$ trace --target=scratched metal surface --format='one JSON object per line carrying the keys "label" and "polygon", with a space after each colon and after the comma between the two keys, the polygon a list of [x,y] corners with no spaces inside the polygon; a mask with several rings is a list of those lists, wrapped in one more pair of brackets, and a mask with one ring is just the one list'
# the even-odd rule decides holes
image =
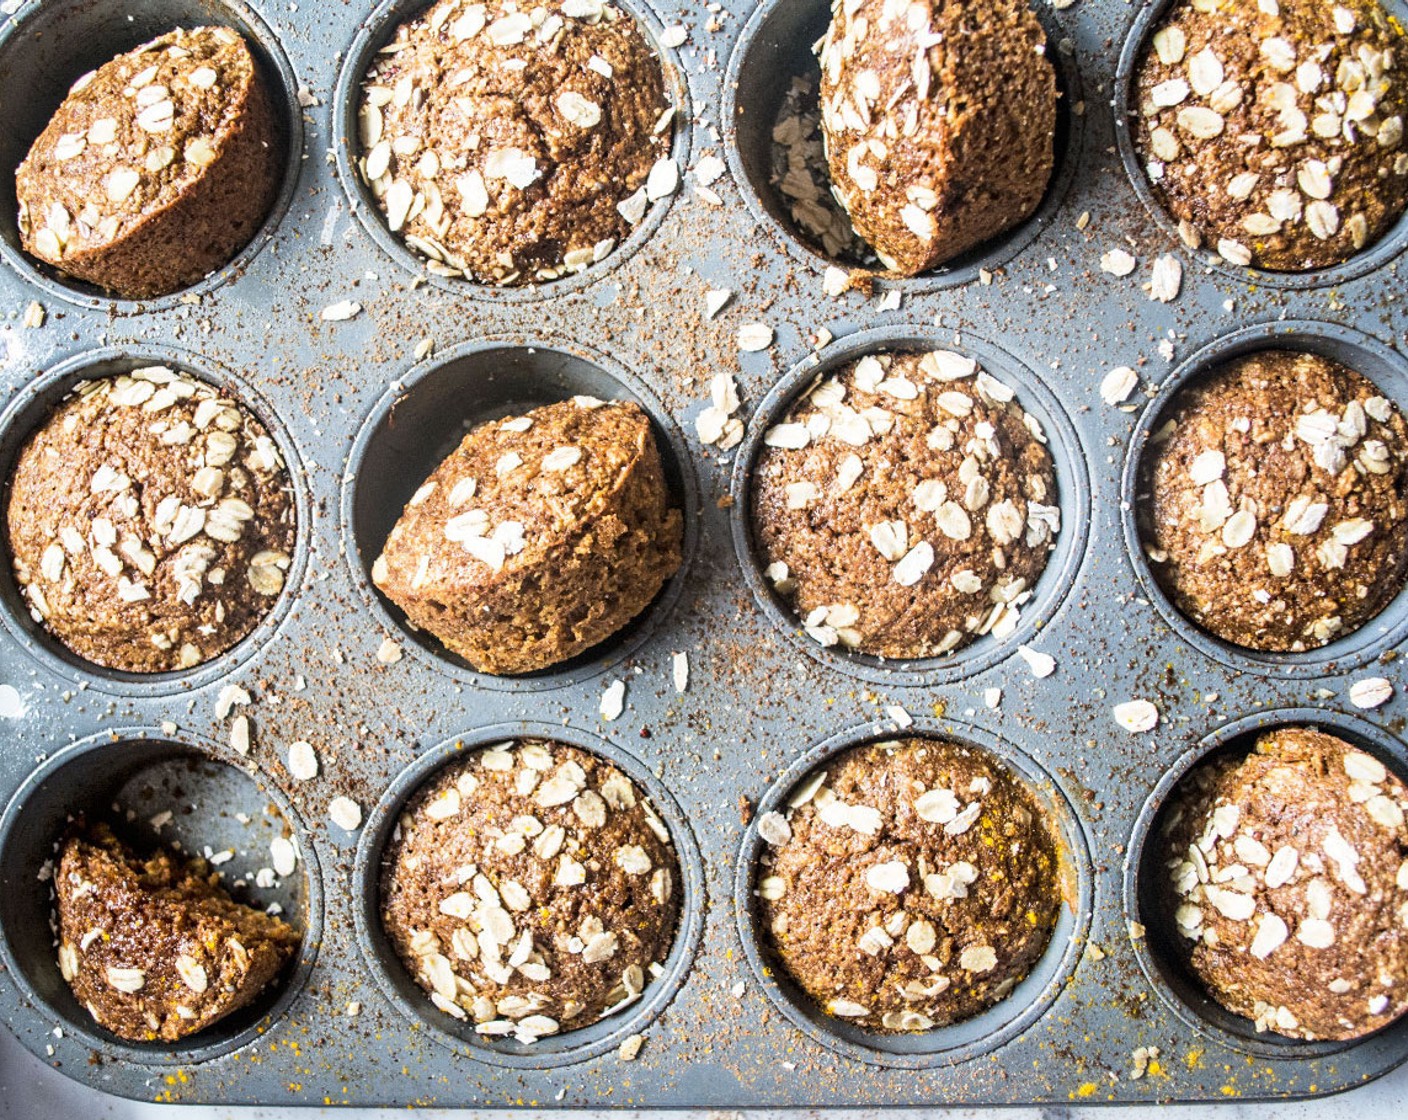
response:
{"label": "scratched metal surface", "polygon": [[[570,283],[508,296],[418,278],[347,183],[347,118],[336,92],[349,57],[387,34],[386,4],[205,0],[30,0],[0,23],[0,156],[12,168],[71,80],[97,61],[177,22],[232,21],[264,43],[267,66],[287,84],[292,154],[285,206],[235,267],[182,297],[132,305],[72,291],[16,257],[12,189],[1,181],[0,467],[7,467],[32,422],[82,369],[162,356],[234,387],[273,427],[298,475],[301,541],[287,590],[272,619],[231,655],[191,673],[144,683],[94,674],[58,655],[28,624],[7,576],[0,579],[0,683],[10,686],[0,754],[3,1019],[28,1049],[72,1077],[133,1098],[220,1103],[607,1107],[873,1106],[1253,1099],[1323,1094],[1374,1079],[1408,1056],[1408,1021],[1350,1047],[1252,1038],[1159,966],[1154,934],[1134,938],[1141,838],[1166,787],[1205,748],[1277,720],[1317,720],[1404,764],[1402,693],[1372,714],[1352,709],[1347,686],[1366,671],[1393,676],[1408,617],[1404,595],[1368,629],[1316,656],[1279,660],[1231,655],[1178,623],[1130,550],[1131,467],[1141,437],[1174,387],[1201,359],[1284,335],[1361,364],[1401,406],[1408,406],[1397,233],[1362,266],[1293,286],[1204,265],[1145,208],[1121,161],[1114,120],[1115,69],[1138,9],[1119,0],[1082,0],[1059,14],[1046,9],[1068,91],[1062,175],[1036,223],[946,275],[902,284],[899,309],[879,310],[881,295],[822,296],[820,263],[779,227],[748,181],[788,69],[826,17],[822,3],[630,4],[653,30],[683,21],[690,38],[666,54],[682,84],[680,160],[727,159],[718,208],[695,196],[692,175],[621,253]],[[982,641],[952,663],[888,668],[830,656],[801,640],[764,597],[739,524],[747,470],[692,436],[713,373],[735,372],[748,413],[783,406],[822,327],[839,339],[819,359],[844,354],[847,336],[965,346],[1007,373],[1053,434],[1065,521],[1059,551],[1016,638],[998,648]],[[763,804],[811,757],[892,724],[895,704],[931,729],[998,748],[1032,779],[1063,825],[1072,873],[1071,910],[1036,976],[985,1024],[898,1046],[839,1035],[792,1001],[752,944],[746,863],[757,841],[740,820],[739,797]],[[368,936],[366,887],[379,827],[413,763],[488,734],[545,724],[613,756],[654,789],[680,838],[689,913],[666,979],[626,1015],[527,1052],[447,1036]],[[584,386],[637,397],[654,412],[692,528],[688,567],[637,627],[569,669],[519,682],[488,681],[421,644],[368,588],[365,570],[424,464],[473,419]],[[178,821],[185,843],[238,848],[231,872],[265,865],[269,830],[291,829],[305,858],[281,900],[305,918],[310,943],[289,984],[250,1018],[219,1026],[176,1050],[122,1046],[96,1032],[58,979],[47,938],[42,856],[66,813],[113,800],[196,806]],[[231,753],[214,702],[228,682],[250,689],[256,744],[246,760]],[[1185,262],[1184,291],[1170,306],[1150,301],[1138,283],[1167,251]],[[1133,696],[1156,700],[1163,717],[1154,733],[1134,737],[1112,723],[1110,706]],[[1142,372],[1134,409],[1110,409],[1097,394],[1104,372],[1126,363]],[[318,747],[323,773],[300,784],[285,769],[287,743],[302,737]],[[369,820],[351,836],[326,819],[334,794],[356,798]],[[1122,281],[1099,272],[1100,253],[1119,245],[1137,253],[1139,271]],[[767,352],[739,354],[735,332],[752,320],[776,330]],[[603,723],[598,700],[612,679],[628,682],[626,714]],[[1056,673],[1038,682],[1014,651],[1021,641],[1056,658]],[[734,289],[734,301],[712,322],[702,315],[706,287]],[[1132,1050],[1158,1046],[1157,1073],[1130,1078]],[[618,1062],[615,1043],[638,1030],[648,1039],[636,1063]],[[320,309],[347,298],[364,306],[349,322],[322,322]],[[675,693],[672,652],[689,652],[690,687]],[[42,329],[20,325],[31,298],[48,311]],[[390,636],[407,655],[384,666],[375,653]],[[437,351],[419,363],[412,351],[428,337]]]}

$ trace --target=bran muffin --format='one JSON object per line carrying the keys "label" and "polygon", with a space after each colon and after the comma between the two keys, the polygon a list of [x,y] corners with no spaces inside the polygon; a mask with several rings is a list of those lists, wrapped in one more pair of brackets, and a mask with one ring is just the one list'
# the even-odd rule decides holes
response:
{"label": "bran muffin", "polygon": [[820,44],[822,125],[834,191],[859,235],[874,248],[886,268],[910,277],[950,260],[1027,219],[1041,203],[1054,168],[1057,92],[1054,68],[1046,57],[1046,35],[1026,0],[833,0],[833,20]]}
{"label": "bran muffin", "polygon": [[1134,136],[1154,188],[1192,248],[1206,243],[1230,263],[1283,271],[1301,271],[1335,266],[1379,239],[1408,206],[1408,150],[1403,141],[1403,120],[1408,108],[1408,74],[1403,69],[1408,37],[1375,0],[1282,0],[1269,4],[1255,0],[1178,0],[1157,31],[1137,75],[1138,118]]}
{"label": "bran muffin", "polygon": [[1180,789],[1163,833],[1167,847],[1164,919],[1178,931],[1177,950],[1213,998],[1229,1010],[1254,1021],[1257,1029],[1303,1039],[1352,1039],[1382,1028],[1408,1009],[1408,787],[1378,759],[1333,736],[1311,728],[1289,727],[1264,733],[1246,757],[1219,760],[1195,770]]}
{"label": "bran muffin", "polygon": [[413,495],[371,570],[374,583],[411,621],[483,673],[512,674],[536,671],[569,659],[616,633],[648,606],[681,564],[682,518],[671,502],[649,418],[636,404],[578,397],[476,427]]}
{"label": "bran muffin", "polygon": [[771,812],[758,819],[758,833],[769,846],[760,863],[757,885],[765,924],[778,959],[801,988],[830,1014],[878,1031],[920,1031],[969,1018],[1003,999],[1045,952],[1062,900],[1055,840],[1039,806],[1025,786],[986,752],[937,739],[909,739],[856,747],[827,762],[799,785],[783,813]]}
{"label": "bran muffin", "polygon": [[184,373],[158,366],[81,384],[49,416],[23,447],[9,482],[6,526],[13,573],[34,619],[74,653],[106,668],[143,674],[191,668],[226,652],[249,634],[271,608],[283,588],[295,539],[291,481],[278,449],[260,422],[236,401]]}
{"label": "bran muffin", "polygon": [[62,977],[98,1024],[122,1038],[134,1041],[177,1041],[202,1030],[252,1002],[282,971],[297,951],[301,935],[284,920],[232,900],[204,860],[186,861],[163,849],[143,858],[126,846],[103,824],[77,830],[64,840],[56,879],[58,959]]}
{"label": "bran muffin", "polygon": [[602,759],[566,744],[528,740],[490,746],[444,768],[412,797],[382,858],[381,909],[384,930],[403,963],[437,1008],[490,1037],[511,1035],[526,1044],[555,1033],[585,1027],[635,1002],[669,955],[679,918],[678,863],[669,834],[644,795],[626,775]]}
{"label": "bran muffin", "polygon": [[750,518],[767,579],[802,619],[806,633],[818,643],[891,658],[911,659],[946,654],[987,633],[1001,639],[1012,633],[1045,565],[1060,527],[1053,466],[1039,421],[1023,411],[1011,389],[957,352],[868,354],[821,380],[765,435],[754,473]]}
{"label": "bran muffin", "polygon": [[361,149],[358,167],[393,231],[437,273],[509,286],[553,279],[605,258],[643,216],[649,200],[668,192],[646,188],[657,162],[677,172],[670,160],[671,126],[661,63],[630,15],[605,0],[570,0],[559,7],[520,6],[515,0],[441,0],[400,27],[364,77],[359,118]]}
{"label": "bran muffin", "polygon": [[1157,579],[1184,615],[1222,640],[1256,650],[1297,652],[1318,648],[1363,626],[1395,598],[1408,572],[1408,427],[1399,411],[1366,378],[1317,354],[1268,350],[1238,358],[1178,394],[1168,420],[1153,438],[1144,480],[1152,495],[1142,536]]}
{"label": "bran muffin", "polygon": [[282,149],[270,98],[246,42],[229,27],[177,29],[109,62],[79,79],[15,172],[22,246],[27,252],[68,274],[128,298],[151,298],[190,285],[226,263],[253,237],[270,211],[280,182]]}

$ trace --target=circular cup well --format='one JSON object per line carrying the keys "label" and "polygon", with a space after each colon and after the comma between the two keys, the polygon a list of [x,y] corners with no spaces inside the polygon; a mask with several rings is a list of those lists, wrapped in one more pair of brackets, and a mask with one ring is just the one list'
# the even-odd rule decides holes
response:
{"label": "circular cup well", "polygon": [[1191,771],[1217,757],[1247,754],[1259,734],[1277,727],[1311,726],[1342,739],[1377,757],[1402,777],[1408,778],[1408,747],[1392,735],[1364,719],[1325,708],[1291,708],[1264,711],[1232,720],[1189,749],[1164,773],[1138,815],[1127,850],[1129,854],[1124,869],[1124,895],[1127,917],[1143,924],[1146,936],[1131,942],[1142,970],[1167,1007],[1183,1022],[1203,1036],[1233,1050],[1259,1058],[1274,1060],[1328,1057],[1355,1048],[1367,1049],[1364,1068],[1389,1068],[1401,1057],[1408,1034],[1408,1017],[1404,1017],[1361,1041],[1304,1041],[1266,1032],[1258,1033],[1253,1022],[1220,1006],[1183,962],[1176,946],[1180,937],[1161,902],[1161,890],[1166,881],[1160,834],[1165,812],[1181,782]]}
{"label": "circular cup well", "polygon": [[283,591],[253,630],[231,649],[190,669],[156,673],[132,673],[102,667],[74,653],[32,617],[14,576],[7,534],[0,525],[0,623],[27,652],[48,669],[83,686],[138,697],[161,696],[209,683],[249,660],[283,624],[300,587],[307,561],[306,528],[310,523],[309,501],[303,472],[293,442],[270,406],[244,381],[199,356],[176,348],[143,343],[91,351],[67,359],[29,382],[0,413],[0,519],[8,505],[9,484],[16,463],[29,438],[80,382],[114,376],[149,365],[165,365],[203,381],[248,410],[264,427],[278,447],[289,475],[294,515],[294,548]]}
{"label": "circular cup well", "polygon": [[[558,279],[505,287],[462,277],[446,277],[427,270],[428,259],[411,251],[399,236],[391,232],[372,192],[360,174],[361,145],[357,120],[361,85],[378,52],[392,39],[400,25],[427,10],[433,0],[381,0],[373,13],[360,24],[338,77],[333,106],[333,142],[338,176],[354,213],[369,237],[401,267],[450,293],[504,303],[521,303],[560,296],[583,289],[627,261],[658,230],[676,195],[653,202],[627,238],[602,260]],[[687,86],[682,71],[659,41],[665,24],[646,0],[611,0],[634,20],[661,63],[667,100],[675,109],[671,154],[682,175],[688,164],[691,114]]]}
{"label": "circular cup well", "polygon": [[[431,748],[401,772],[368,816],[358,846],[354,870],[354,913],[358,943],[384,996],[400,1014],[450,1050],[493,1065],[521,1069],[544,1069],[564,1066],[609,1053],[631,1034],[643,1031],[665,1009],[685,981],[702,936],[706,903],[702,859],[681,808],[662,783],[632,755],[592,735],[564,726],[523,721],[482,728]],[[460,1021],[438,1010],[409,974],[385,933],[380,912],[382,857],[406,802],[445,766],[464,759],[483,748],[509,740],[540,739],[573,746],[605,759],[629,777],[649,800],[669,832],[680,869],[680,918],[674,941],[659,978],[649,980],[641,998],[627,1008],[587,1026],[542,1038],[529,1047],[514,1040],[477,1036],[472,1023]]]}
{"label": "circular cup well", "polygon": [[[857,268],[856,262],[831,258],[792,218],[780,189],[773,184],[773,129],[792,80],[800,76],[819,73],[819,65],[811,47],[824,36],[832,15],[828,0],[765,0],[752,11],[730,60],[724,82],[723,120],[727,135],[727,158],[731,173],[755,219],[799,261],[819,272],[831,264]],[[1083,96],[1080,73],[1075,59],[1057,46],[1066,37],[1044,4],[1034,6],[1048,36],[1048,55],[1054,67],[1059,95],[1052,175],[1040,205],[1026,221],[933,270],[910,279],[875,273],[879,286],[916,294],[975,282],[983,270],[994,271],[1013,259],[1054,222],[1075,175],[1084,136]]]}
{"label": "circular cup well", "polygon": [[[46,1022],[58,1024],[101,1055],[144,1065],[192,1064],[227,1053],[260,1038],[291,1006],[310,975],[321,934],[321,892],[317,860],[286,797],[262,776],[217,744],[173,742],[153,728],[115,729],[72,744],[46,759],[16,792],[0,821],[0,885],[7,903],[0,910],[0,956],[11,979]],[[118,835],[141,850],[175,846],[192,855],[233,849],[235,857],[220,867],[228,889],[238,878],[248,879],[248,889],[233,889],[235,898],[253,905],[280,904],[286,919],[303,933],[303,942],[293,962],[251,1005],[179,1042],[136,1043],[120,1039],[101,1028],[78,1002],[59,972],[51,923],[54,905],[52,874],[57,846],[72,818],[78,815],[111,824]],[[253,887],[254,872],[271,864],[269,843],[278,836],[292,838],[299,853],[298,870],[268,889]],[[154,828],[150,818],[169,809],[171,822]]]}
{"label": "circular cup well", "polygon": [[[0,256],[42,292],[81,306],[126,314],[177,307],[183,296],[208,292],[240,274],[274,234],[293,197],[301,165],[302,111],[296,100],[297,79],[274,31],[245,0],[139,0],[118,4],[95,0],[31,0],[11,18],[0,22],[0,100],[7,108],[7,124],[0,132]],[[278,194],[261,228],[233,259],[197,283],[168,295],[140,300],[120,299],[27,255],[20,249],[14,172],[77,78],[117,56],[173,29],[225,25],[238,31],[248,44],[268,90],[280,131],[282,178]]]}
{"label": "circular cup well", "polygon": [[[896,734],[893,725],[875,721],[834,734],[801,756],[781,775],[758,804],[753,823],[746,831],[735,875],[734,900],[737,925],[744,952],[762,990],[784,1016],[813,1040],[843,1055],[870,1064],[909,1069],[935,1068],[959,1063],[996,1049],[1028,1029],[1049,1009],[1071,977],[1080,958],[1093,907],[1093,872],[1082,830],[1071,802],[1048,774],[1012,744],[974,725],[917,718],[912,728]],[[756,895],[756,870],[766,847],[755,822],[769,811],[784,811],[792,791],[812,772],[831,758],[858,745],[908,738],[942,739],[984,751],[1016,776],[1031,792],[1057,839],[1064,902],[1046,949],[1031,971],[1006,997],[983,1012],[962,1021],[918,1033],[892,1034],[870,1030],[827,1014],[791,978],[773,950]]]}
{"label": "circular cup well", "polygon": [[[899,326],[860,331],[810,355],[786,374],[758,405],[736,457],[732,481],[732,538],[743,574],[762,612],[807,654],[823,664],[872,681],[894,685],[936,685],[975,675],[1016,652],[1016,648],[1052,621],[1066,599],[1084,559],[1090,516],[1090,486],[1079,439],[1064,407],[1033,371],[1009,353],[965,330],[961,342],[949,341],[923,326]],[[924,351],[941,348],[962,352],[1016,391],[1016,402],[1040,422],[1053,463],[1062,528],[1015,633],[1001,640],[985,635],[942,657],[900,660],[822,646],[805,635],[800,618],[763,575],[765,565],[753,533],[751,489],[756,463],[764,448],[763,434],[780,421],[816,380],[865,355],[884,352]]]}
{"label": "circular cup well", "polygon": [[[1178,233],[1178,223],[1169,213],[1147,175],[1135,138],[1139,110],[1137,85],[1140,66],[1168,12],[1180,0],[1150,0],[1138,9],[1121,50],[1114,81],[1113,109],[1117,146],[1129,183],[1157,225],[1186,252],[1192,253],[1200,265],[1244,284],[1288,290],[1302,290],[1337,286],[1364,276],[1388,264],[1408,247],[1408,214],[1404,215],[1376,241],[1343,263],[1327,268],[1300,272],[1278,271],[1232,265],[1211,251],[1190,251]],[[1401,24],[1408,22],[1408,4],[1401,0],[1380,0],[1387,11]]]}
{"label": "circular cup well", "polygon": [[[559,687],[594,677],[638,650],[675,606],[686,580],[697,537],[698,490],[684,438],[667,411],[644,383],[610,359],[577,346],[497,337],[464,343],[416,366],[377,403],[356,439],[343,492],[343,520],[346,549],[354,582],[390,627],[401,629],[410,640],[406,649],[461,680],[483,687],[527,691]],[[681,567],[644,611],[617,633],[561,665],[516,677],[479,673],[427,633],[412,627],[401,610],[371,584],[370,570],[410,497],[473,427],[488,421],[576,396],[635,401],[651,419],[672,501],[682,511],[684,526]]]}
{"label": "circular cup well", "polygon": [[1391,347],[1350,327],[1325,322],[1288,320],[1248,326],[1223,336],[1194,352],[1173,372],[1141,416],[1130,443],[1123,476],[1121,514],[1127,551],[1143,589],[1169,626],[1187,643],[1211,658],[1233,669],[1286,678],[1308,678],[1355,670],[1408,641],[1408,583],[1380,614],[1359,628],[1318,649],[1295,653],[1265,652],[1238,646],[1217,638],[1186,617],[1173,602],[1156,577],[1142,545],[1144,534],[1140,519],[1149,509],[1144,460],[1151,439],[1185,387],[1235,358],[1267,350],[1305,351],[1325,357],[1365,376],[1404,413],[1408,413],[1408,360]]}

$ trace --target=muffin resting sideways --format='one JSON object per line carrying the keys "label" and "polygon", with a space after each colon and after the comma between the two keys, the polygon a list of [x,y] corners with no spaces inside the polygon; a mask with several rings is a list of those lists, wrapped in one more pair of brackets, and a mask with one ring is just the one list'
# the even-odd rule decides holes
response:
{"label": "muffin resting sideways", "polygon": [[67,273],[129,298],[152,298],[193,283],[224,264],[253,237],[272,206],[282,171],[280,138],[270,98],[246,42],[225,26],[175,30],[107,63],[77,81],[15,173],[21,236],[24,250]]}
{"label": "muffin resting sideways", "polygon": [[1057,89],[1043,28],[1025,0],[836,0],[829,29],[820,44],[822,130],[834,190],[857,231],[892,271],[911,276],[946,262],[1025,220],[1040,204],[1053,171]]}
{"label": "muffin resting sideways", "polygon": [[660,456],[647,415],[636,404],[578,397],[476,427],[413,495],[372,568],[373,582],[419,626],[482,672],[509,674],[538,670],[569,659],[614,634],[645,609],[681,564],[682,518],[671,506]]}
{"label": "muffin resting sideways", "polygon": [[794,790],[784,812],[768,812],[758,819],[757,830],[768,846],[760,862],[757,884],[763,919],[778,959],[801,988],[830,1014],[878,1031],[920,1031],[971,1017],[1003,999],[1042,956],[1054,928],[1062,896],[1055,841],[1040,808],[1024,785],[985,752],[940,740],[912,739],[856,747],[825,763]]}
{"label": "muffin resting sideways", "polygon": [[1240,759],[1223,759],[1195,770],[1180,789],[1165,827],[1167,889],[1163,893],[1180,953],[1213,997],[1231,1011],[1254,1021],[1258,1029],[1303,1039],[1352,1039],[1382,1028],[1408,1010],[1408,786],[1375,757],[1323,731],[1290,726],[1262,734],[1251,753]]}
{"label": "muffin resting sideways", "polygon": [[301,935],[281,919],[232,900],[203,860],[184,861],[164,850],[142,858],[117,839],[105,825],[73,832],[63,843],[56,878],[59,968],[78,1000],[101,1026],[122,1038],[137,1041],[175,1041],[202,1030],[250,1003],[283,969],[297,950]]}
{"label": "muffin resting sideways", "polygon": [[383,927],[400,959],[437,1008],[487,1037],[512,1035],[523,1043],[590,1024],[635,1002],[669,955],[679,915],[678,866],[669,833],[642,792],[624,773],[593,754],[559,743],[529,740],[494,745],[446,766],[410,799],[385,854],[380,886]]}

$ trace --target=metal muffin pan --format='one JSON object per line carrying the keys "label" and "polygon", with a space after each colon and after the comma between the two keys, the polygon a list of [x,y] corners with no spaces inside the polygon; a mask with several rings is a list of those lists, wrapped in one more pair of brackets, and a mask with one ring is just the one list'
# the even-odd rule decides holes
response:
{"label": "metal muffin pan", "polygon": [[[190,672],[147,680],[94,671],[36,633],[7,573],[0,577],[0,801],[6,913],[0,916],[0,1014],[28,1049],[82,1082],[135,1098],[233,1103],[723,1107],[1250,1099],[1316,1095],[1363,1083],[1408,1058],[1408,1021],[1339,1047],[1250,1037],[1167,964],[1138,897],[1148,832],[1175,779],[1202,753],[1259,725],[1312,721],[1341,730],[1404,767],[1405,696],[1363,713],[1347,701],[1352,680],[1396,673],[1405,598],[1341,648],[1271,662],[1215,648],[1172,613],[1149,578],[1131,522],[1141,441],[1182,380],[1232,348],[1291,341],[1354,358],[1400,407],[1408,407],[1397,234],[1333,281],[1306,286],[1205,264],[1141,206],[1138,167],[1125,168],[1112,105],[1121,46],[1148,23],[1120,0],[1084,0],[1059,13],[1042,8],[1069,97],[1060,178],[1034,221],[950,272],[831,299],[821,293],[825,262],[784,227],[761,179],[779,84],[824,19],[825,2],[630,3],[654,36],[682,22],[688,41],[663,52],[680,85],[680,160],[724,159],[718,206],[697,194],[694,174],[601,266],[525,293],[431,280],[384,236],[351,167],[354,89],[364,51],[416,4],[287,5],[265,0],[135,0],[118,10],[100,0],[33,0],[0,22],[0,100],[17,108],[0,128],[0,152],[13,167],[70,82],[99,59],[180,22],[225,21],[250,32],[283,91],[290,138],[285,202],[238,261],[184,294],[133,304],[70,285],[19,258],[1,184],[0,463],[10,464],[40,411],[85,371],[165,359],[227,387],[271,427],[299,492],[296,565],[270,618],[230,654]],[[1010,382],[1047,427],[1064,515],[1058,546],[1015,640],[976,643],[947,660],[892,665],[811,648],[759,579],[747,535],[748,463],[761,429],[820,368],[867,349],[918,343],[966,350]],[[1074,888],[1058,934],[1028,982],[984,1018],[914,1039],[856,1037],[790,997],[756,930],[751,882],[758,841],[744,807],[772,805],[815,760],[842,746],[900,732],[908,728],[986,746],[1012,764],[1054,810]],[[417,996],[379,935],[373,890],[382,838],[399,802],[442,761],[476,745],[522,734],[552,735],[607,755],[646,787],[673,830],[687,908],[665,974],[623,1015],[529,1048],[462,1037]],[[686,567],[636,625],[576,663],[523,680],[486,679],[411,630],[366,579],[383,535],[424,473],[473,421],[580,391],[637,399],[653,417],[674,496],[687,515]],[[183,846],[236,849],[233,872],[266,864],[268,830],[285,821],[303,858],[282,902],[308,933],[302,960],[256,1010],[177,1046],[127,1046],[84,1020],[46,953],[44,864],[70,812],[101,812],[125,782],[139,804],[179,809]],[[693,426],[718,372],[737,376],[749,437],[731,452],[699,446]],[[249,690],[253,749],[237,756],[215,702],[230,683]],[[1182,293],[1169,305],[1152,302],[1138,284],[1165,252],[1186,262]],[[1112,722],[1112,705],[1138,696],[1159,705],[1159,727],[1134,736]],[[1114,365],[1137,367],[1141,390],[1122,408],[1103,405],[1097,387]],[[313,742],[321,774],[300,782],[285,767],[289,742]],[[366,820],[351,834],[328,820],[329,801],[352,796]],[[1102,251],[1132,250],[1140,269],[1122,281],[1099,272]],[[769,350],[740,353],[735,333],[749,321],[774,328]],[[1015,651],[1023,643],[1056,658],[1056,672],[1038,681]],[[598,712],[604,687],[626,682],[627,711],[609,723]],[[364,309],[349,321],[323,321],[319,311],[347,299]],[[734,292],[716,319],[703,315],[707,288]],[[1138,1046],[1161,1052],[1144,1077],[1131,1077]],[[621,1037],[646,1035],[637,1061],[618,1060]],[[673,653],[688,653],[689,686],[675,691]],[[41,329],[21,326],[31,299],[47,311]],[[404,656],[377,658],[389,638]],[[820,330],[838,340],[812,354]]]}

